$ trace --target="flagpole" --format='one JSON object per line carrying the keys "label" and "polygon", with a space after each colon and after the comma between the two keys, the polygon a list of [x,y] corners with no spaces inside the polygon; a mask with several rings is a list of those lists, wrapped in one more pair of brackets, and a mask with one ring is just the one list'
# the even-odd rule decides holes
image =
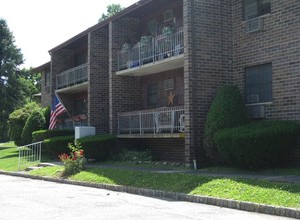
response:
{"label": "flagpole", "polygon": [[71,120],[72,120],[73,124],[73,128],[74,126],[74,122],[66,107],[64,105],[59,96],[57,92],[55,92],[55,96],[56,95],[60,102],[64,107],[66,111],[66,112]]}

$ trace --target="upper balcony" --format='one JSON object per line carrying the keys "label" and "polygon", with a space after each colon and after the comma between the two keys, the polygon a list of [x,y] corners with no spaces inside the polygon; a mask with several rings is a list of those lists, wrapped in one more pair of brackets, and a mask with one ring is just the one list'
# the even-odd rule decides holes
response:
{"label": "upper balcony", "polygon": [[88,77],[87,74],[87,63],[83,64],[67,70],[57,75],[56,80],[56,89],[59,90],[64,90],[73,91],[73,90],[77,92],[86,88],[87,86]]}
{"label": "upper balcony", "polygon": [[141,37],[141,41],[131,48],[124,48],[119,52],[118,57],[118,70],[117,75],[123,75],[142,76],[165,71],[178,68],[183,67],[184,37],[183,27],[179,27],[173,34],[171,30],[167,30],[162,34],[154,38],[150,36]]}

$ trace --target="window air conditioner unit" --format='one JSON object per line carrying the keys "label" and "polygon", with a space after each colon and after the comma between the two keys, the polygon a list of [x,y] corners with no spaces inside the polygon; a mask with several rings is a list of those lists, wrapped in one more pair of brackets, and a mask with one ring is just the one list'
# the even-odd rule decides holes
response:
{"label": "window air conditioner unit", "polygon": [[253,119],[257,118],[255,119],[264,118],[265,116],[265,106],[263,105],[252,105],[254,106],[249,106],[247,107],[248,117],[251,118],[255,118]]}
{"label": "window air conditioner unit", "polygon": [[246,32],[248,33],[255,32],[259,31],[263,29],[263,21],[262,17],[257,17],[246,21]]}

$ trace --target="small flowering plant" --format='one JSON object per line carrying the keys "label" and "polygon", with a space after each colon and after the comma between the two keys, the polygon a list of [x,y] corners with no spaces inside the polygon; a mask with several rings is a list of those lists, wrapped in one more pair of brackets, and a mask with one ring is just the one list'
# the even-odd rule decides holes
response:
{"label": "small flowering plant", "polygon": [[80,148],[82,148],[81,144],[79,142],[75,141],[75,143],[69,143],[68,146],[69,150],[70,148],[70,153],[69,155],[64,153],[58,156],[58,157],[64,164],[64,169],[62,175],[63,176],[70,176],[75,174],[78,173],[84,169],[84,151]]}

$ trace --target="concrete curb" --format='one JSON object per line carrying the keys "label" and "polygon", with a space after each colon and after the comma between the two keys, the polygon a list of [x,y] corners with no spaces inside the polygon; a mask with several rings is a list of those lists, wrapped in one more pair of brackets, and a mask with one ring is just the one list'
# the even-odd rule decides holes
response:
{"label": "concrete curb", "polygon": [[158,190],[139,188],[127,186],[113,185],[94,183],[75,181],[64,179],[57,179],[46,177],[34,176],[24,173],[10,172],[0,171],[0,174],[14,176],[47,181],[66,184],[97,188],[120,192],[124,192],[132,194],[140,195],[149,197],[170,199],[178,201],[182,201],[212,205],[221,207],[234,209],[265,214],[281,216],[298,219],[300,219],[300,209],[296,209],[290,208],[273,206],[254,203],[237,201],[235,200],[223,199],[205,196],[188,195],[183,193],[170,192]]}

